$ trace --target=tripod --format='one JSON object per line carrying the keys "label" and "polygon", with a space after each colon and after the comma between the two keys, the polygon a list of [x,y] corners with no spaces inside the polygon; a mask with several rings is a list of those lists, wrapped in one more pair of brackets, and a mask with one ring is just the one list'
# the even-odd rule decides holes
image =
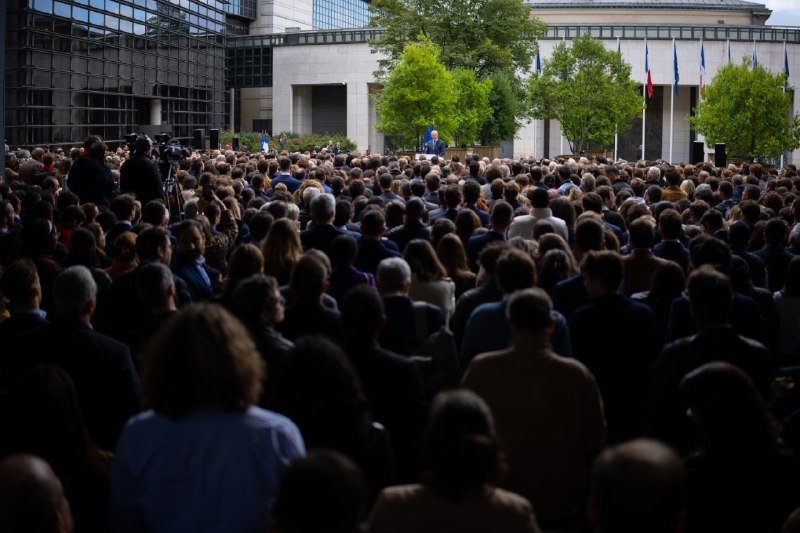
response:
{"label": "tripod", "polygon": [[177,162],[169,161],[162,161],[159,165],[162,178],[163,190],[165,195],[167,208],[170,215],[169,217],[170,223],[180,222],[183,215],[183,206],[184,202],[180,185],[177,180],[173,172]]}

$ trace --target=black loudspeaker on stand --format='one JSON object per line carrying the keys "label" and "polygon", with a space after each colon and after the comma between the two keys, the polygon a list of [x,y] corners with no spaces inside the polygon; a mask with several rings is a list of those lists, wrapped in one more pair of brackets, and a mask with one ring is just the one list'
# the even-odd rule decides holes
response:
{"label": "black loudspeaker on stand", "polygon": [[725,143],[717,143],[715,146],[715,166],[718,168],[723,168],[727,166],[727,158],[726,147]]}
{"label": "black loudspeaker on stand", "polygon": [[220,140],[219,133],[219,129],[210,129],[209,134],[210,132],[210,149],[215,150],[219,149],[219,144]]}
{"label": "black loudspeaker on stand", "polygon": [[725,143],[716,143],[715,146],[715,166],[718,168],[723,168],[727,166],[727,158],[726,147]]}
{"label": "black loudspeaker on stand", "polygon": [[194,129],[193,132],[193,138],[192,145],[194,149],[201,150],[204,148],[204,140],[205,134],[204,129]]}
{"label": "black loudspeaker on stand", "polygon": [[239,138],[237,137],[233,137],[232,139],[231,148],[232,150],[237,151],[239,150]]}
{"label": "black loudspeaker on stand", "polygon": [[704,146],[704,141],[694,141],[692,144],[692,149],[691,160],[693,164],[701,163],[705,161]]}

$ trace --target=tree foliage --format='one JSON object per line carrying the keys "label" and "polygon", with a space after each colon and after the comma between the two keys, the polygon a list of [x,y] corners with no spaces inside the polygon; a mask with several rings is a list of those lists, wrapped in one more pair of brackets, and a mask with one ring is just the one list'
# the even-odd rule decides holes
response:
{"label": "tree foliage", "polygon": [[750,59],[739,64],[730,63],[720,69],[712,81],[705,88],[704,93],[695,111],[695,115],[689,118],[691,126],[705,136],[707,144],[725,143],[727,153],[752,159],[756,157],[779,157],[783,150],[792,150],[800,146],[800,115],[791,116],[791,94],[782,90],[785,79],[783,73],[774,75],[761,67],[752,68]]}
{"label": "tree foliage", "polygon": [[492,89],[492,80],[488,79],[478,82],[473,71],[460,68],[452,71],[454,87],[457,96],[453,114],[454,129],[453,138],[457,146],[473,143],[478,137],[485,122],[492,114],[492,109],[489,102],[489,96]]}
{"label": "tree foliage", "polygon": [[518,118],[524,113],[524,107],[521,103],[512,81],[506,73],[498,72],[489,77],[492,87],[489,96],[490,115],[484,122],[480,135],[483,144],[492,145],[503,139],[512,138],[521,125]]}
{"label": "tree foliage", "polygon": [[443,141],[448,142],[454,131],[454,113],[457,96],[452,75],[439,60],[439,50],[429,41],[423,38],[420,43],[411,43],[406,46],[399,63],[395,66],[377,98],[378,123],[376,128],[385,134],[401,136],[403,143],[417,145],[426,125],[434,123]]}
{"label": "tree foliage", "polygon": [[371,43],[373,50],[385,53],[386,59],[380,61],[379,78],[385,78],[400,60],[407,43],[416,41],[421,34],[441,51],[441,61],[449,69],[463,68],[474,71],[479,80],[496,71],[519,72],[529,72],[536,50],[538,38],[544,35],[546,27],[541,21],[530,16],[530,7],[521,0],[441,0],[437,2],[424,2],[420,0],[372,0],[370,8],[373,13],[372,26],[385,28],[385,33]]}
{"label": "tree foliage", "polygon": [[588,143],[604,145],[613,141],[616,126],[619,134],[624,134],[630,126],[631,119],[642,111],[642,100],[637,86],[630,78],[631,68],[616,51],[607,50],[600,41],[586,34],[573,40],[570,46],[563,42],[556,46],[551,59],[543,61],[542,74],[532,76],[528,82],[529,101],[532,117],[543,119],[558,119],[574,153],[579,153]]}

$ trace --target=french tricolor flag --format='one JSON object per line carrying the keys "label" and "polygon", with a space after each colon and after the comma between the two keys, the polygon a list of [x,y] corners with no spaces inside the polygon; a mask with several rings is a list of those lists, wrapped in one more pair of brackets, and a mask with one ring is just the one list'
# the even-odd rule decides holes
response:
{"label": "french tricolor flag", "polygon": [[702,39],[701,42],[700,67],[700,95],[703,96],[706,83],[705,58],[704,51],[704,45]]}
{"label": "french tricolor flag", "polygon": [[645,62],[645,67],[647,79],[646,83],[647,89],[647,94],[650,99],[653,95],[653,86],[651,76],[651,71],[649,65],[649,51],[647,43],[645,38],[646,53]]}

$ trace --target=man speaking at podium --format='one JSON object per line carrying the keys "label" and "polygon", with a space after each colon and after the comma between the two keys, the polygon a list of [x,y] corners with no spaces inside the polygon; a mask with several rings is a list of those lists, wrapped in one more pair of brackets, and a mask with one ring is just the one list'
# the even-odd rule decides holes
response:
{"label": "man speaking at podium", "polygon": [[438,131],[434,130],[431,133],[432,139],[425,144],[425,154],[431,154],[439,156],[441,158],[443,158],[445,153],[445,143],[438,138]]}

